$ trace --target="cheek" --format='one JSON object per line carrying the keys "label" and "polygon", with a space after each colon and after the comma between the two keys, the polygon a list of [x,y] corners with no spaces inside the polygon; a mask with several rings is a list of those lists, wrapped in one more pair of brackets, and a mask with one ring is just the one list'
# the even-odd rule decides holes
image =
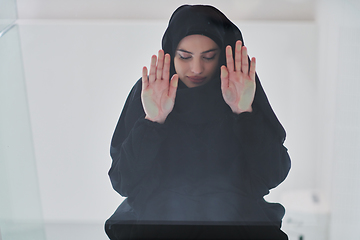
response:
{"label": "cheek", "polygon": [[178,72],[179,69],[179,64],[176,58],[174,60],[174,64],[175,70],[178,74],[179,70]]}
{"label": "cheek", "polygon": [[218,63],[216,62],[214,62],[208,65],[208,71],[212,73],[216,72],[216,71],[218,67]]}
{"label": "cheek", "polygon": [[186,72],[186,68],[185,64],[180,61],[179,61],[175,59],[174,61],[174,65],[176,73],[180,75],[184,74]]}

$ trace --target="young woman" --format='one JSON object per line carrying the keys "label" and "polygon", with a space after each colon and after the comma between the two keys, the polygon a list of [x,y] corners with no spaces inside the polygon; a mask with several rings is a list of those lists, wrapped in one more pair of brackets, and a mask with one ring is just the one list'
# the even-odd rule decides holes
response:
{"label": "young woman", "polygon": [[[286,177],[290,168],[290,159],[284,146],[285,132],[271,108],[255,71],[256,62],[254,57],[249,61],[246,48],[239,29],[218,10],[212,6],[194,5],[185,5],[178,8],[173,14],[162,40],[162,49],[151,58],[150,70],[143,68],[142,77],[131,90],[115,130],[111,144],[111,156],[113,161],[109,174],[114,189],[127,198],[105,224],[106,232],[111,239],[138,237],[158,237],[162,234],[167,237],[209,236],[222,238],[230,236],[224,234],[231,232],[231,236],[240,239],[259,239],[259,228],[268,239],[282,239],[287,237],[280,230],[284,209],[280,204],[268,203],[262,198],[273,188],[282,182]],[[163,229],[156,231],[154,227],[165,226],[192,226],[191,230],[182,228],[175,233],[173,227],[170,232]],[[232,230],[223,231],[225,226],[233,226]],[[211,228],[197,228],[193,226],[211,226]],[[152,223],[151,230],[145,227]]]}

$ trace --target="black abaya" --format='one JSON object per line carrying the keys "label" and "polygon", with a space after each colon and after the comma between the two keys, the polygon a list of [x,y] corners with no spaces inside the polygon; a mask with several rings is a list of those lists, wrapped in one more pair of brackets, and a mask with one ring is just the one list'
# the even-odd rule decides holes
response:
{"label": "black abaya", "polygon": [[[285,179],[290,168],[290,159],[284,146],[285,132],[271,108],[257,76],[255,98],[252,106],[253,112],[234,114],[222,98],[219,75],[217,73],[214,78],[204,86],[189,88],[179,82],[174,108],[167,118],[164,125],[146,120],[141,101],[141,80],[137,82],[128,97],[115,130],[111,144],[111,156],[113,161],[109,174],[114,189],[126,198],[106,224],[107,235],[112,239],[143,238],[191,237],[192,232],[197,233],[199,238],[209,236],[222,238],[249,239],[287,239],[280,230],[281,222],[285,210],[280,204],[268,203],[262,198]],[[202,34],[211,38],[218,44],[224,54],[226,45],[234,45],[237,39],[243,41],[240,31],[217,9],[207,6],[182,6],[174,12],[163,38],[163,50],[173,56],[178,43],[183,37],[193,34]],[[224,63],[225,59],[222,53],[220,64]],[[265,235],[259,236],[260,227]],[[171,72],[175,71],[172,63]],[[170,224],[173,230],[168,230]],[[207,235],[214,230],[213,235]]]}

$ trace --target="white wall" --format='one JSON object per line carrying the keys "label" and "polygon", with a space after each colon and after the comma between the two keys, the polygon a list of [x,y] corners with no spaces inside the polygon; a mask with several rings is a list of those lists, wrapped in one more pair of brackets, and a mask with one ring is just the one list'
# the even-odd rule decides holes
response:
{"label": "white wall", "polygon": [[116,19],[131,19],[168,20],[172,12],[179,6],[183,4],[202,4],[213,5],[220,9],[228,17],[233,20],[278,20],[307,21],[315,19],[315,6],[316,0],[253,0],[228,0],[224,1],[218,0],[209,0],[205,1],[191,0],[186,1],[180,0],[105,0],[60,0],[17,0],[19,19]]}
{"label": "white wall", "polygon": [[[149,64],[151,55],[156,53],[160,46],[161,38],[166,26],[166,22],[82,21],[19,21],[23,56],[35,150],[43,211],[45,221],[62,221],[101,222],[108,218],[123,199],[111,187],[107,174],[111,161],[109,154],[109,143],[124,101],[131,87],[140,76],[142,66]],[[250,55],[257,57],[258,73],[274,109],[287,131],[288,136],[285,144],[289,149],[293,165],[290,175],[284,183],[272,192],[268,199],[279,202],[283,193],[295,189],[312,189],[316,187],[316,126],[313,120],[316,115],[316,95],[317,29],[315,24],[298,22],[284,23],[239,22]]]}
{"label": "white wall", "polygon": [[360,231],[360,209],[359,205],[360,197],[360,137],[360,104],[359,92],[360,84],[359,80],[360,72],[360,2],[348,0],[324,0],[319,2],[319,8],[318,20],[321,31],[319,44],[320,48],[319,75],[319,104],[322,114],[320,120],[323,124],[319,130],[323,140],[320,144],[321,151],[319,156],[321,160],[319,167],[321,171],[319,181],[331,199],[331,214],[329,234],[329,239],[333,240],[340,239],[359,239]]}

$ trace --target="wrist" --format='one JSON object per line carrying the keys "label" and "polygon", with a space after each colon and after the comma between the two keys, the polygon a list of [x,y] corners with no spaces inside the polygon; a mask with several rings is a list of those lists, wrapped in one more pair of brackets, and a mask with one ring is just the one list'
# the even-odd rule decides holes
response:
{"label": "wrist", "polygon": [[151,118],[147,115],[145,115],[145,119],[150,120],[148,121],[156,122],[160,124],[163,124],[165,121],[165,119],[153,119]]}
{"label": "wrist", "polygon": [[249,108],[245,110],[237,108],[238,109],[234,109],[232,108],[233,113],[238,114],[238,115],[245,112],[250,112],[250,114],[253,110],[251,105]]}

